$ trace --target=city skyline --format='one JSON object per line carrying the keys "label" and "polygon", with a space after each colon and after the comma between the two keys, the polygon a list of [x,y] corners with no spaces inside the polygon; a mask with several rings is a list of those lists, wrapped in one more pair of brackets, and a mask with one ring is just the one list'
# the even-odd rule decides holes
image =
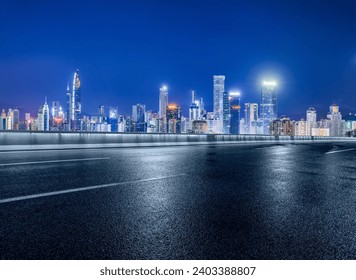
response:
{"label": "city skyline", "polygon": [[[18,3],[10,2],[1,10],[3,43],[1,47],[0,60],[1,107],[23,107],[25,111],[35,112],[45,95],[64,104],[63,94],[67,81],[71,81],[70,73],[78,67],[82,72],[83,92],[82,106],[85,112],[93,114],[99,104],[119,106],[127,115],[132,104],[145,103],[148,108],[156,108],[155,98],[150,98],[163,83],[169,86],[171,95],[182,107],[182,114],[187,115],[191,89],[205,100],[207,109],[213,107],[210,76],[221,74],[229,78],[226,84],[227,90],[241,90],[243,100],[253,103],[260,102],[259,86],[262,79],[277,80],[280,87],[279,106],[281,114],[287,114],[297,120],[304,114],[305,108],[314,107],[325,115],[330,104],[337,103],[346,114],[356,112],[355,49],[356,42],[351,35],[355,4],[341,1],[336,7],[329,2],[308,4],[273,1],[267,4],[258,1],[255,5],[228,1],[215,5],[208,1],[203,5],[197,1],[187,2],[138,1],[119,5],[112,2],[106,4],[77,2],[48,3],[37,1],[24,7]],[[68,13],[68,10],[78,10],[80,14]],[[185,20],[178,25],[182,16]],[[73,29],[73,21],[77,22]]]}

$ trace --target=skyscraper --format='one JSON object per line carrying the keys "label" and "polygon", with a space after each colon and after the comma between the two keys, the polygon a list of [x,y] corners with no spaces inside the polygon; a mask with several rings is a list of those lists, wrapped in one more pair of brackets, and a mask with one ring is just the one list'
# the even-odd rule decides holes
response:
{"label": "skyscraper", "polygon": [[257,129],[258,109],[258,104],[256,103],[245,103],[244,116],[245,114],[245,133],[248,134],[257,134]]}
{"label": "skyscraper", "polygon": [[81,126],[81,109],[82,111],[81,104],[81,86],[79,74],[79,70],[78,68],[74,74],[73,81],[73,85],[71,99],[71,122],[72,122],[71,126],[71,130],[80,130]]}
{"label": "skyscraper", "polygon": [[240,103],[240,93],[238,92],[230,92],[229,96],[230,102],[230,113],[231,117],[230,126],[230,133],[233,134],[239,134],[240,132],[240,112],[241,108]]}
{"label": "skyscraper", "polygon": [[163,86],[160,88],[159,103],[159,132],[163,133],[167,133],[167,116],[168,96],[168,90],[167,86]]}
{"label": "skyscraper", "polygon": [[306,115],[306,135],[311,136],[312,136],[312,129],[317,127],[316,126],[317,122],[315,121],[317,120],[316,111],[313,107],[311,107],[307,110]]}
{"label": "skyscraper", "polygon": [[230,102],[231,97],[229,94],[229,92],[224,91],[223,94],[223,112],[222,116],[223,122],[223,129],[222,133],[225,134],[230,134],[231,119],[230,112]]}
{"label": "skyscraper", "polygon": [[13,129],[15,130],[19,130],[20,126],[20,116],[19,109],[15,108],[13,111]]}
{"label": "skyscraper", "polygon": [[139,104],[132,106],[132,121],[134,128],[134,132],[146,132],[146,128],[145,115],[146,114],[145,105]]}
{"label": "skyscraper", "polygon": [[270,132],[269,126],[271,121],[272,121],[277,118],[277,83],[274,81],[265,81],[262,83],[261,92],[261,97],[260,116],[263,122],[263,134],[269,134]]}
{"label": "skyscraper", "polygon": [[72,96],[70,91],[69,82],[67,84],[66,97],[67,95],[66,110],[65,122],[67,126],[66,130],[71,130],[71,118],[72,120],[71,111],[71,100],[72,100],[71,96]]}
{"label": "skyscraper", "polygon": [[181,133],[181,110],[180,106],[172,104],[167,106],[167,129],[168,133]]}
{"label": "skyscraper", "polygon": [[223,131],[223,94],[225,90],[225,76],[221,75],[214,75],[213,78],[213,87],[214,107],[214,116],[216,120],[218,120],[216,133],[222,133]]}
{"label": "skyscraper", "polygon": [[0,130],[6,130],[7,128],[7,121],[6,121],[7,119],[5,109],[2,109],[0,126]]}
{"label": "skyscraper", "polygon": [[49,120],[50,116],[49,111],[49,107],[47,103],[47,100],[45,100],[45,104],[40,107],[38,111],[38,130],[45,131],[49,131]]}

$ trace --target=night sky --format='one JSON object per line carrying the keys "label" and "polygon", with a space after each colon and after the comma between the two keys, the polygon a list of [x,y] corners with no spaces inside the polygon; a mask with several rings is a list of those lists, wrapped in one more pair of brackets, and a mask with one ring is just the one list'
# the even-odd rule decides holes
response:
{"label": "night sky", "polygon": [[81,70],[83,112],[96,114],[98,105],[119,106],[119,113],[130,114],[132,104],[139,103],[146,104],[147,109],[158,110],[159,87],[165,83],[169,88],[169,101],[180,104],[186,117],[191,100],[190,90],[194,89],[204,98],[208,109],[212,110],[213,97],[212,78],[213,74],[226,75],[226,90],[241,90],[243,102],[260,102],[260,84],[263,79],[276,79],[279,85],[279,115],[285,114],[299,119],[311,105],[318,110],[318,119],[325,116],[328,106],[335,102],[339,105],[343,115],[356,112],[356,1],[184,1],[133,1],[15,1],[0,1],[0,107],[16,106],[32,113],[36,112],[47,95],[49,102],[58,100],[65,106],[66,82],[71,79],[76,68]]}

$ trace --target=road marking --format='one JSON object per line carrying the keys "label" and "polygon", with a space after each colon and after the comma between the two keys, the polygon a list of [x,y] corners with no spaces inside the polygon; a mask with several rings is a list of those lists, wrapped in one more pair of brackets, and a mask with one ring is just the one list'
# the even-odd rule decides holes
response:
{"label": "road marking", "polygon": [[164,179],[177,177],[182,176],[186,176],[186,174],[177,174],[175,175],[174,175],[144,179],[131,181],[119,182],[115,183],[92,186],[91,186],[79,188],[68,189],[66,190],[49,192],[37,194],[22,196],[15,197],[3,199],[0,200],[0,204],[18,201],[20,201],[39,198],[65,194],[84,191],[98,189],[111,187],[129,184],[147,182],[160,180]]}
{"label": "road marking", "polygon": [[0,167],[5,166],[10,166],[27,165],[40,164],[53,163],[72,162],[85,161],[89,161],[100,160],[111,159],[108,157],[103,157],[99,158],[89,158],[75,159],[59,160],[43,161],[25,162],[12,163],[0,164]]}
{"label": "road marking", "polygon": [[355,148],[351,148],[351,149],[338,150],[326,152],[325,154],[330,154],[344,152],[355,150]]}

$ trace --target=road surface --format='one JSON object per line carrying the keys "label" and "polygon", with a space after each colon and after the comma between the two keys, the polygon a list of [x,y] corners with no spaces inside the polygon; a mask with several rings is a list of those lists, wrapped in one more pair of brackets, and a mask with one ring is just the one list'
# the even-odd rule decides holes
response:
{"label": "road surface", "polygon": [[314,144],[252,145],[235,144],[170,147],[8,152],[0,152],[0,259],[356,259],[356,144]]}

